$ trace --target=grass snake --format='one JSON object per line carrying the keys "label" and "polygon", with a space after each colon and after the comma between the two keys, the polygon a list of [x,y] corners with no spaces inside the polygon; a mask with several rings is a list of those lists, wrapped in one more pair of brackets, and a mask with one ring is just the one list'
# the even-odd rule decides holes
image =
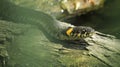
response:
{"label": "grass snake", "polygon": [[10,1],[2,0],[0,3],[0,15],[4,21],[5,20],[16,22],[18,23],[19,21],[19,23],[30,24],[35,25],[39,27],[47,33],[51,35],[51,36],[61,40],[77,40],[82,39],[88,37],[89,37],[94,33],[94,29],[90,28],[92,27],[80,26],[75,26],[68,23],[63,22],[59,21],[52,17],[51,16],[39,11],[39,12],[34,10],[18,6],[14,4],[9,2]]}

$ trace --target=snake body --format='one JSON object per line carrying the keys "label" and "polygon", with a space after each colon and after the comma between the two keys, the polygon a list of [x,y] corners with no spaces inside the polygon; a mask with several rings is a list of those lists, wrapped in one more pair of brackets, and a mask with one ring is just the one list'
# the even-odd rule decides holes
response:
{"label": "snake body", "polygon": [[[84,38],[89,37],[89,33],[90,34],[94,32],[92,28],[88,27],[81,26],[77,27],[68,23],[62,22],[59,21],[52,17],[51,16],[39,11],[39,12],[34,10],[18,6],[8,1],[4,0],[2,0],[0,3],[0,15],[4,21],[5,20],[16,22],[18,23],[19,21],[19,23],[30,24],[35,25],[39,27],[47,33],[56,38],[62,40],[72,40]],[[70,30],[71,28],[71,32]]]}

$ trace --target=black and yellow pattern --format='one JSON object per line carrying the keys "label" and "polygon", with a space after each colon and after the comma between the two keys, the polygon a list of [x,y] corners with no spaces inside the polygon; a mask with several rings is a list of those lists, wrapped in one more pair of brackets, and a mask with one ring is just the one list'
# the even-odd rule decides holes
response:
{"label": "black and yellow pattern", "polygon": [[75,27],[69,27],[66,31],[66,35],[70,37],[80,38],[84,38],[92,36],[94,32],[94,29],[90,28],[92,27],[81,26],[77,26]]}
{"label": "black and yellow pattern", "polygon": [[67,29],[66,33],[69,37],[73,31],[73,28],[71,27]]}

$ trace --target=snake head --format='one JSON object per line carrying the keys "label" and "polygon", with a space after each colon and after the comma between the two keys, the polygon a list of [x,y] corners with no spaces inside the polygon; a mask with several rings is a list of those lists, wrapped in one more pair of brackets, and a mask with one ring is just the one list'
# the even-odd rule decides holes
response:
{"label": "snake head", "polygon": [[75,27],[69,27],[66,31],[66,35],[70,36],[71,37],[78,38],[82,38],[91,37],[94,33],[95,32],[93,28],[84,26],[77,26]]}

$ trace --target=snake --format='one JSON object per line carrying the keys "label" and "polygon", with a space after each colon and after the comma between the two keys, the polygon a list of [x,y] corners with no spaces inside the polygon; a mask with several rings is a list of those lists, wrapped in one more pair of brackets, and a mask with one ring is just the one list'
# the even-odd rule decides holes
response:
{"label": "snake", "polygon": [[75,26],[69,23],[58,21],[60,20],[57,20],[53,17],[43,12],[33,10],[33,9],[26,8],[24,7],[18,6],[6,0],[1,0],[0,5],[0,17],[2,17],[2,20],[12,21],[17,23],[30,24],[35,25],[41,28],[44,32],[49,34],[51,36],[57,39],[62,40],[76,40],[83,39],[89,37],[90,37],[94,34],[95,30],[93,28],[86,26]]}

